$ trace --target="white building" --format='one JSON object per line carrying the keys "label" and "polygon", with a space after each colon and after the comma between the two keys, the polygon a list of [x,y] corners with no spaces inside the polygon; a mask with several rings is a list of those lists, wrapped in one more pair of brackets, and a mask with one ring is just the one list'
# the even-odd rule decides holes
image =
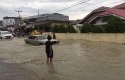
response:
{"label": "white building", "polygon": [[3,20],[3,26],[7,27],[5,26],[11,26],[15,27],[20,25],[21,19],[22,18],[16,17],[4,17]]}

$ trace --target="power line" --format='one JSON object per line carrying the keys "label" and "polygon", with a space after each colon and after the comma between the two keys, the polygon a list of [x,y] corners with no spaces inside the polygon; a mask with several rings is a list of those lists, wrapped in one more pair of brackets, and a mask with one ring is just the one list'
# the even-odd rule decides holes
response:
{"label": "power line", "polygon": [[[57,11],[55,12],[58,12],[71,8],[84,3],[92,0],[88,0],[88,1],[81,2],[71,6]],[[93,8],[91,6],[94,4],[90,4],[83,7],[87,7],[85,8],[87,9],[86,12],[92,10]],[[99,1],[99,3],[97,4],[103,3],[101,2],[106,2],[104,0],[103,1]],[[96,4],[97,5],[93,5],[98,7],[100,6]],[[86,8],[90,7],[89,9]],[[81,9],[84,10],[85,10],[85,9]],[[77,8],[77,10],[78,10],[78,9]]]}
{"label": "power line", "polygon": [[[98,4],[95,5],[91,4],[86,5],[78,8],[82,9],[80,10],[85,10],[85,12],[91,11],[93,8],[95,9],[100,7],[102,6],[97,5],[103,2],[107,2],[103,0],[101,1],[99,1]],[[81,7],[86,7],[84,9]],[[97,6],[97,7],[93,7],[93,6]],[[79,9],[75,9],[73,10],[77,10]]]}
{"label": "power line", "polygon": [[[79,5],[87,2],[92,0],[87,0],[87,1],[80,2],[76,4],[69,7],[54,12],[59,12]],[[87,5],[85,6],[86,8],[88,7],[91,7],[91,5]],[[100,4],[101,2],[105,2],[104,0],[99,2]],[[40,11],[41,9],[39,9]],[[96,6],[97,6],[97,3]],[[86,6],[88,6],[86,7]],[[93,5],[93,4],[92,5]],[[45,11],[45,10],[44,11]],[[52,13],[52,12],[51,12]]]}
{"label": "power line", "polygon": [[[90,4],[83,7],[86,7],[86,11],[85,8],[81,10],[85,10],[85,12],[89,12],[97,8],[101,7],[101,5],[100,4],[105,2],[108,2],[108,1],[104,1],[104,0],[98,2],[98,4],[97,3],[95,8],[93,7],[93,4]],[[74,13],[74,14],[72,14],[72,15],[81,15],[81,14],[84,14],[84,12],[81,11],[80,13]],[[119,3],[119,1],[115,1],[110,3],[110,4],[114,3],[113,4],[118,4]],[[120,2],[123,2],[122,0],[120,0]],[[78,9],[75,9],[75,10],[78,10]],[[68,15],[71,15],[68,13]],[[102,6],[104,6],[103,4]],[[95,6],[95,5],[94,6]],[[88,8],[88,9],[87,9]],[[93,8],[94,8],[94,9]],[[74,10],[74,9],[73,10]],[[69,11],[68,11],[69,12]],[[64,12],[65,13],[65,12]]]}
{"label": "power line", "polygon": [[[82,7],[81,8],[82,10],[85,10],[85,12],[90,12],[91,10],[95,10],[93,9],[93,4],[90,4],[83,7],[86,7],[86,10],[85,9],[82,9]],[[101,7],[101,5],[99,5],[101,3],[105,2],[104,0],[103,1],[99,1],[98,5],[96,5],[97,7],[95,7],[95,9],[98,7],[98,8]],[[111,3],[118,3],[118,1],[116,1]],[[77,16],[79,13],[76,14]],[[78,10],[78,9],[75,9],[75,10]],[[81,13],[83,13],[82,11]],[[121,0],[120,0],[121,1]],[[95,6],[95,5],[94,5]],[[87,9],[88,8],[88,9]]]}
{"label": "power line", "polygon": [[[104,2],[109,2],[107,1],[101,0],[103,1],[99,0],[99,1],[96,5],[90,4],[83,7],[86,7],[86,10],[85,9],[81,9],[86,11],[85,12],[89,12],[95,9],[92,9],[95,7],[92,6],[98,6],[94,8],[96,9],[97,8],[101,7],[101,6],[100,4]],[[81,4],[86,2],[88,1],[83,1],[85,2],[81,2],[69,7],[56,11],[57,12],[58,12],[71,8]],[[78,13],[75,14],[78,15],[83,14],[83,12],[82,12]],[[116,2],[117,1],[113,2],[111,3],[118,3],[118,1]],[[102,5],[102,7],[103,6],[105,5]],[[79,9],[74,9],[77,10]],[[91,0],[87,0],[89,1]],[[122,0],[120,0],[120,1],[121,1]]]}
{"label": "power line", "polygon": [[89,1],[92,1],[90,0],[86,0],[88,1],[84,1],[79,3],[66,8],[56,11],[57,12],[58,12],[71,8],[79,5],[85,3]]}
{"label": "power line", "polygon": [[[83,7],[86,7],[81,10],[85,10],[86,13],[88,10],[89,12],[94,8],[102,6],[100,4],[104,2],[108,2],[109,1],[99,0],[100,1],[95,4],[97,5],[95,5],[92,3],[85,6]],[[83,1],[69,7],[64,8],[57,11],[54,12],[59,12],[72,8],[84,3],[89,2],[87,1],[91,1],[92,0],[88,0],[84,1]],[[75,10],[79,10],[77,9],[79,8],[75,9]],[[79,14],[78,12],[77,15]],[[114,1],[113,3],[115,3]],[[81,13],[83,13],[82,11]],[[121,1],[122,0],[120,0],[120,1]],[[117,3],[117,2],[116,1],[116,3]],[[95,6],[97,7],[94,7]],[[81,6],[81,8],[82,8],[82,7]],[[86,8],[87,9],[85,9],[85,8]],[[74,10],[74,9],[73,8],[73,10]],[[45,10],[44,9],[44,11],[45,11]],[[52,13],[52,12],[51,11],[51,13]],[[64,11],[64,13],[65,13],[65,12]]]}

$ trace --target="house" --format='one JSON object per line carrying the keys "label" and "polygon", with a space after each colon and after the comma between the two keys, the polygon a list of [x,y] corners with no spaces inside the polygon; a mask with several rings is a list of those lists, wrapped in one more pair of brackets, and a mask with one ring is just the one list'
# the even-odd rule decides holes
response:
{"label": "house", "polygon": [[89,24],[98,25],[103,25],[107,24],[108,21],[110,16],[115,16],[121,18],[123,20],[125,20],[125,3],[123,3],[121,4],[111,8],[109,7],[105,7],[103,6],[94,10],[90,13],[84,18],[81,20],[80,24],[91,23]]}

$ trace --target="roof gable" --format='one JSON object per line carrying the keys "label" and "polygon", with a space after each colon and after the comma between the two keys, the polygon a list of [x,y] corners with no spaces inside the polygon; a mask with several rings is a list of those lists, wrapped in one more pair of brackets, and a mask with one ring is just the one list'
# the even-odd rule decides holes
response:
{"label": "roof gable", "polygon": [[84,18],[79,22],[80,24],[84,22],[85,20],[91,16],[93,16],[94,13],[96,13],[98,14],[94,17],[96,17],[101,13],[105,11],[108,7],[107,7],[101,6],[103,7],[100,7],[94,10],[90,13]]}

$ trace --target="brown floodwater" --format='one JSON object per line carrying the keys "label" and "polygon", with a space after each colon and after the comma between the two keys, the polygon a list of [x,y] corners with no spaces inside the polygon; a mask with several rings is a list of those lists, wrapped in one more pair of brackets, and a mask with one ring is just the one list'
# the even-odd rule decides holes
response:
{"label": "brown floodwater", "polygon": [[45,47],[44,45],[40,46],[35,46],[27,44],[24,43],[24,39],[22,38],[16,38],[12,40],[0,40],[0,71],[1,77],[0,75],[0,80],[125,80],[125,45],[113,43],[99,42],[95,42],[80,40],[60,40],[60,44],[56,45],[53,45],[54,53],[54,57],[53,64],[46,64],[46,60]]}

